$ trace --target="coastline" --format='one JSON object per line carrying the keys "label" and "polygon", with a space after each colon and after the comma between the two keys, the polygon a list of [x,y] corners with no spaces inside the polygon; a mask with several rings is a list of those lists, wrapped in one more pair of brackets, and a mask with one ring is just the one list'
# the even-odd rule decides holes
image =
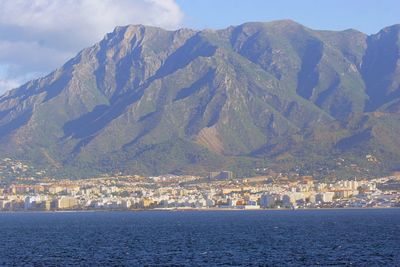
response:
{"label": "coastline", "polygon": [[129,209],[91,210],[57,210],[41,211],[27,210],[5,211],[0,211],[0,214],[25,213],[23,214],[36,213],[85,213],[122,212],[130,213],[143,212],[221,212],[219,211],[226,212],[269,212],[290,211],[294,212],[299,211],[311,211],[348,210],[346,211],[355,210],[393,210],[400,209],[400,207],[347,207],[343,208],[315,208],[291,209],[287,208],[275,209],[249,209],[227,208],[165,208],[143,209]]}

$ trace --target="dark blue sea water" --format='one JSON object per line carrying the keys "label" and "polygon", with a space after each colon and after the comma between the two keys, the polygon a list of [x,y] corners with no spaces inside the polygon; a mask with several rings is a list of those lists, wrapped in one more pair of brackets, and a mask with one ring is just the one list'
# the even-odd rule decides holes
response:
{"label": "dark blue sea water", "polygon": [[0,265],[13,266],[63,266],[67,265],[96,266],[100,265],[115,266],[163,266],[167,265],[184,266],[257,266],[261,265],[274,266],[322,265],[345,266],[400,266],[400,209],[389,209],[385,210],[316,210],[294,211],[186,212],[98,212],[76,213],[0,213]]}

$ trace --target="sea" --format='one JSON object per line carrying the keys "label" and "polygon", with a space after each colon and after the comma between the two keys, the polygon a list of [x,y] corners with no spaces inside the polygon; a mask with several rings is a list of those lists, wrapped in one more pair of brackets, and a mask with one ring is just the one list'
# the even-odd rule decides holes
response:
{"label": "sea", "polygon": [[326,210],[296,210],[230,211],[175,211],[96,212],[0,213],[0,266],[400,266],[400,209],[328,209]]}

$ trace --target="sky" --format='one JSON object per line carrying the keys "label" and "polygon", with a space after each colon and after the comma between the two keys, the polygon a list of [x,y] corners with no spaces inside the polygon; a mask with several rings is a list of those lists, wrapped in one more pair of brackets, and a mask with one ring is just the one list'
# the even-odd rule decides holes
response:
{"label": "sky", "polygon": [[400,0],[0,0],[0,94],[18,86],[32,79],[43,76],[60,66],[82,49],[100,41],[105,34],[113,30],[117,25],[142,24],[162,27],[168,29],[175,29],[183,27],[198,29],[210,28],[218,29],[251,21],[268,21],[282,19],[291,19],[313,29],[338,30],[353,28],[368,34],[372,34],[387,26],[400,23]]}

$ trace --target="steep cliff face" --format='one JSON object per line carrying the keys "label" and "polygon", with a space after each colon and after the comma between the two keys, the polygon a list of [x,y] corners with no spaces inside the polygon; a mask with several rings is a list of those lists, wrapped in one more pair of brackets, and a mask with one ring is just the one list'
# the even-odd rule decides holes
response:
{"label": "steep cliff face", "polygon": [[[120,171],[145,173],[186,172],[200,172],[233,165],[244,160],[277,163],[298,158],[308,161],[329,159],[341,154],[357,157],[367,153],[377,153],[381,159],[400,155],[400,141],[396,133],[400,115],[399,26],[388,27],[375,35],[369,36],[353,30],[339,32],[315,31],[291,21],[278,21],[269,23],[249,23],[216,31],[195,31],[188,29],[172,31],[138,25],[117,28],[92,47],[85,49],[59,69],[45,77],[28,83],[0,97],[0,155],[28,159],[39,165],[63,168],[89,169],[102,172]],[[392,161],[384,170],[397,167],[398,161]]]}

